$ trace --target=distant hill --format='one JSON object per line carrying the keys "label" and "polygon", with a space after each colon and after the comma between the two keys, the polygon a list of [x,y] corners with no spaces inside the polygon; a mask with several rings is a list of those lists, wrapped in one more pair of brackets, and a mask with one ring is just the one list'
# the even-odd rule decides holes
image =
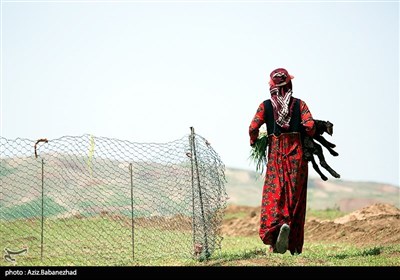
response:
{"label": "distant hill", "polygon": [[[93,161],[93,174],[89,172],[87,158],[77,155],[70,155],[61,153],[47,154],[41,153],[47,159],[44,165],[44,180],[42,192],[41,162],[33,157],[23,157],[5,158],[1,160],[0,169],[0,177],[2,188],[0,203],[0,217],[5,219],[20,218],[28,218],[40,216],[42,200],[44,197],[45,217],[64,217],[80,215],[88,216],[107,211],[131,216],[131,198],[133,194],[133,209],[136,216],[159,215],[173,215],[184,210],[191,214],[192,191],[189,162],[163,165],[155,162],[134,162],[131,167],[133,174],[129,174],[129,165],[126,161],[97,157]],[[400,208],[399,196],[400,188],[386,184],[367,182],[354,182],[332,179],[325,182],[318,178],[310,178],[308,186],[308,208],[315,209],[338,209],[349,212],[376,203],[384,203],[393,205]],[[261,196],[263,181],[263,176],[253,171],[241,169],[225,168],[226,181],[226,189],[229,197],[228,204],[251,206],[259,206],[261,202]],[[209,192],[208,199],[212,199],[217,193]],[[213,188],[211,184],[203,186]],[[131,192],[130,185],[134,186]]]}
{"label": "distant hill", "polygon": [[[344,181],[340,179],[331,179],[324,181],[318,178],[309,178],[308,184],[307,203],[307,208],[316,209],[338,209],[345,212],[351,211],[376,203],[388,203],[400,208],[400,188],[395,186],[381,183]],[[259,206],[261,202],[261,195],[264,177],[253,171],[241,169],[230,168],[226,168],[225,174],[227,179],[226,188],[229,198],[228,203],[238,205]]]}

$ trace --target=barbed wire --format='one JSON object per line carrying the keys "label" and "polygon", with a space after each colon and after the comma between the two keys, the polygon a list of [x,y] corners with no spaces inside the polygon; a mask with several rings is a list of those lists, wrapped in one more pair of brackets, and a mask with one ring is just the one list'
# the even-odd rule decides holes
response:
{"label": "barbed wire", "polygon": [[1,164],[0,169],[1,194],[0,199],[1,247],[9,250],[30,249],[24,257],[25,261],[46,260],[56,265],[74,264],[123,263],[128,259],[167,258],[174,257],[206,259],[217,249],[221,248],[220,226],[227,199],[225,188],[225,167],[218,155],[205,138],[195,134],[193,128],[191,134],[175,141],[164,143],[139,143],[89,135],[77,136],[66,136],[56,139],[40,139],[36,141],[18,138],[13,140],[0,137]]}

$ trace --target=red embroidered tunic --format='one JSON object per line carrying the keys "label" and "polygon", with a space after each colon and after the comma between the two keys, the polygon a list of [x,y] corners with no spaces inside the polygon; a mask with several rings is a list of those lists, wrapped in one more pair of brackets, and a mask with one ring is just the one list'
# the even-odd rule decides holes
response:
{"label": "red embroidered tunic", "polygon": [[[301,140],[301,136],[299,132],[283,132],[278,136],[272,134],[268,135],[269,146],[268,147],[268,159],[262,196],[262,204],[261,211],[259,235],[264,244],[275,245],[281,224],[287,223],[290,227],[289,244],[288,248],[292,254],[297,253],[301,253],[304,240],[304,228],[306,209],[307,181],[308,177],[308,162],[302,158],[303,154]],[[265,114],[264,101],[259,106],[249,128],[250,140],[251,145],[257,140],[260,126],[271,121],[264,119],[269,114]],[[315,133],[315,128],[312,116],[305,102],[299,99],[300,105],[300,114],[301,124],[304,128],[305,132],[311,136]]]}

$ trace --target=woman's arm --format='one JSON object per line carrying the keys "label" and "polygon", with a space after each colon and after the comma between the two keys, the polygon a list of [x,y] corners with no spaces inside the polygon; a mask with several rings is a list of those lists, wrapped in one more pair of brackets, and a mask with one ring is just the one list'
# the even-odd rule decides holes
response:
{"label": "woman's arm", "polygon": [[315,133],[316,128],[315,127],[315,123],[313,119],[312,115],[308,108],[308,107],[305,102],[301,100],[300,106],[301,118],[301,122],[304,127],[306,132],[309,136],[313,136]]}
{"label": "woman's arm", "polygon": [[259,133],[259,128],[265,123],[264,116],[264,103],[262,102],[259,106],[256,113],[253,118],[250,124],[249,129],[250,141],[250,145],[253,145],[256,141],[258,137]]}

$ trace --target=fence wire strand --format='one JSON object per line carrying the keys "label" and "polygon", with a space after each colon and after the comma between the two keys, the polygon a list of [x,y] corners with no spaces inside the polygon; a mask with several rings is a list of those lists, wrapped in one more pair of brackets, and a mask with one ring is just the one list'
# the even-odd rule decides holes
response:
{"label": "fence wire strand", "polygon": [[[12,250],[27,248],[28,252],[24,257],[27,262],[40,260],[56,264],[95,265],[111,263],[127,263],[127,260],[144,260],[150,258],[208,258],[216,250],[221,248],[220,228],[227,199],[225,188],[225,167],[220,158],[205,138],[198,135],[192,130],[191,134],[178,140],[166,143],[138,143],[88,135],[78,136],[66,136],[41,142],[19,138],[12,140],[0,137],[0,150],[1,154],[0,177],[1,189],[0,198],[1,248]],[[4,257],[3,264],[8,262]]]}

